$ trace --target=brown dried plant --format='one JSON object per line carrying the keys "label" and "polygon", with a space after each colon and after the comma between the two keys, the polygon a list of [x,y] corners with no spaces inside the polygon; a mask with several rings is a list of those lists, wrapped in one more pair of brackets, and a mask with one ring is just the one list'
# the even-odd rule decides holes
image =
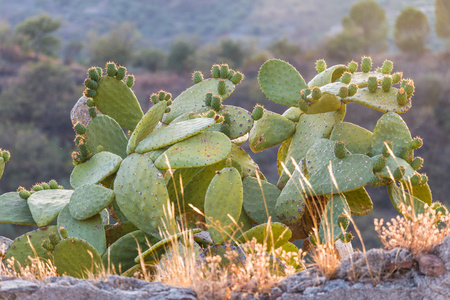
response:
{"label": "brown dried plant", "polygon": [[437,211],[431,207],[426,206],[423,214],[415,214],[413,208],[400,203],[400,208],[402,215],[392,219],[384,225],[384,219],[374,219],[375,228],[381,241],[389,250],[397,247],[407,249],[416,256],[422,253],[429,253],[435,245],[442,243],[445,238],[450,235],[450,213],[446,210],[444,214],[442,211]]}

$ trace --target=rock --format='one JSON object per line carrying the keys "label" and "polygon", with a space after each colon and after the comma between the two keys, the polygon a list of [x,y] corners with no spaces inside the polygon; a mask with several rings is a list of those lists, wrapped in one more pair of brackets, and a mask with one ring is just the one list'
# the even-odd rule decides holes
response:
{"label": "rock", "polygon": [[437,277],[443,275],[446,271],[446,269],[444,265],[442,260],[437,256],[433,254],[425,254],[419,256],[418,259],[419,268],[420,272],[428,276]]}
{"label": "rock", "polygon": [[[74,126],[78,123],[79,123],[83,124],[86,128],[91,118],[89,114],[89,108],[86,104],[86,100],[88,99],[84,94],[76,103],[72,109],[70,113],[70,118],[73,126]],[[97,108],[96,110],[97,114],[101,114],[99,110]]]}
{"label": "rock", "polygon": [[4,257],[7,250],[12,242],[12,240],[8,238],[1,236],[0,237],[0,259],[2,259]]}
{"label": "rock", "polygon": [[158,282],[148,282],[141,280],[114,275],[100,280],[84,280],[66,276],[62,277],[49,277],[39,284],[21,279],[16,279],[0,282],[0,299],[34,300],[37,299],[56,300],[65,299],[94,299],[98,300],[141,299],[156,299],[188,300],[197,299],[195,292],[193,290],[169,286]]}

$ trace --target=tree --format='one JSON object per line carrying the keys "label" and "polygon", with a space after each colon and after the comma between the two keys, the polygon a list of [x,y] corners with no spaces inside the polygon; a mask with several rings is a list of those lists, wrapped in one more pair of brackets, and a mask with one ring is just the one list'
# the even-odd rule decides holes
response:
{"label": "tree", "polygon": [[268,46],[268,49],[275,57],[280,58],[286,60],[291,60],[297,55],[301,52],[300,46],[296,44],[292,43],[287,40],[287,38],[283,38],[274,42]]}
{"label": "tree", "polygon": [[53,36],[51,34],[58,30],[61,24],[60,19],[53,19],[48,15],[45,14],[29,18],[16,27],[16,32],[24,37],[23,45],[25,48],[29,47],[34,51],[36,60],[38,60],[40,53],[53,56],[57,56],[60,44],[60,39]]}
{"label": "tree", "polygon": [[395,27],[394,40],[397,47],[404,52],[415,53],[421,53],[426,50],[425,41],[430,31],[427,16],[421,11],[413,7],[408,7],[403,9],[401,13],[396,20]]}
{"label": "tree", "polygon": [[182,71],[191,70],[191,60],[196,50],[195,41],[194,43],[190,41],[185,38],[177,38],[171,43],[170,50],[168,58],[168,67],[173,70]]}
{"label": "tree", "polygon": [[385,50],[387,46],[386,37],[387,39],[388,25],[385,14],[385,10],[374,0],[366,0],[355,3],[351,8],[349,18],[343,20],[344,30],[352,25],[362,28],[362,34],[364,38],[363,49],[365,53],[374,52],[379,52]]}
{"label": "tree", "polygon": [[225,60],[230,63],[231,67],[236,68],[240,67],[243,61],[245,54],[244,48],[242,42],[233,40],[229,38],[225,38],[220,40],[219,45],[219,60]]}
{"label": "tree", "polygon": [[130,61],[133,57],[136,44],[140,37],[140,35],[135,25],[129,22],[125,22],[115,27],[109,32],[100,37],[95,33],[91,31],[88,35],[88,43],[87,47],[89,51],[90,59],[91,65],[104,66],[107,61],[113,61],[119,64],[124,65]]}
{"label": "tree", "polygon": [[435,5],[435,13],[436,17],[435,28],[436,34],[441,38],[446,40],[449,45],[449,51],[450,49],[450,0],[436,0]]}

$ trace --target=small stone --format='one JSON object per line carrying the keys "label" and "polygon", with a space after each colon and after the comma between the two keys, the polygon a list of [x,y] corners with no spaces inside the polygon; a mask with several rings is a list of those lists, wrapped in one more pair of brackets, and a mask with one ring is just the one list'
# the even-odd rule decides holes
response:
{"label": "small stone", "polygon": [[433,254],[423,254],[418,257],[419,268],[420,272],[428,276],[435,277],[437,277],[443,275],[446,271],[445,265],[444,264],[442,260],[437,256]]}

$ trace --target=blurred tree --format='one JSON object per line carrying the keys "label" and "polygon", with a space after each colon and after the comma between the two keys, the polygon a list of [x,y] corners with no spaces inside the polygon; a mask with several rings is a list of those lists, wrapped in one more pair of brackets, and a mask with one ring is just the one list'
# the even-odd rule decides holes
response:
{"label": "blurred tree", "polygon": [[287,38],[283,38],[283,39],[278,40],[270,44],[267,49],[276,57],[288,61],[293,60],[296,55],[300,54],[301,50],[299,45],[292,43],[287,40]]}
{"label": "blurred tree", "polygon": [[180,71],[190,71],[192,68],[192,63],[193,57],[196,51],[196,41],[191,41],[184,37],[181,37],[174,40],[171,45],[169,54],[168,59],[168,67],[173,70]]}
{"label": "blurred tree", "polygon": [[53,56],[57,56],[60,44],[60,39],[53,36],[51,34],[58,30],[61,24],[60,19],[52,19],[50,15],[43,14],[38,16],[32,17],[27,19],[16,27],[16,32],[24,37],[23,44],[24,48],[31,48],[34,52],[37,61],[41,52],[47,55]]}
{"label": "blurred tree", "polygon": [[411,53],[421,53],[426,50],[425,41],[430,31],[427,17],[422,11],[417,9],[413,7],[408,7],[403,9],[401,13],[396,20],[395,27],[394,40],[396,45],[401,51]]}
{"label": "blurred tree", "polygon": [[109,61],[113,61],[119,64],[124,65],[131,61],[133,57],[136,44],[140,37],[140,35],[135,25],[131,23],[125,22],[115,27],[109,32],[99,37],[93,32],[88,32],[88,41],[87,46],[90,58],[90,64],[100,66],[104,66]]}
{"label": "blurred tree", "polygon": [[441,38],[447,41],[447,50],[450,50],[450,0],[436,0],[435,5],[435,11],[436,19],[435,26],[436,34]]}
{"label": "blurred tree", "polygon": [[63,54],[63,60],[64,64],[69,64],[75,61],[76,58],[80,55],[82,48],[83,50],[83,45],[80,41],[74,40],[69,41],[64,47]]}
{"label": "blurred tree", "polygon": [[351,8],[349,18],[344,18],[343,22],[344,30],[356,26],[361,28],[363,37],[364,38],[363,49],[366,54],[370,52],[377,52],[384,51],[387,47],[387,43],[386,41],[388,29],[388,25],[384,9],[374,0],[366,0],[355,3]]}
{"label": "blurred tree", "polygon": [[[35,127],[40,129],[49,136],[56,137],[70,141],[73,134],[72,126],[68,117],[71,109],[82,92],[82,87],[76,85],[76,80],[73,72],[69,67],[46,61],[45,62],[29,63],[21,67],[17,76],[0,96],[0,120],[3,122],[10,121],[13,123],[33,123]],[[1,147],[6,147],[2,143]]]}
{"label": "blurred tree", "polygon": [[345,60],[349,60],[358,58],[364,51],[365,38],[362,33],[362,29],[359,27],[355,27],[351,28],[345,29],[340,33],[331,37],[326,41],[325,48],[328,57],[336,59]]}
{"label": "blurred tree", "polygon": [[161,70],[166,68],[167,66],[168,54],[164,50],[154,47],[146,47],[136,54],[134,60],[133,64],[136,66],[143,67],[149,71],[153,72]]}
{"label": "blurred tree", "polygon": [[228,62],[232,66],[230,67],[236,68],[240,67],[244,59],[245,53],[244,47],[242,41],[235,41],[229,38],[225,38],[220,40],[219,45],[219,60],[224,60]]}

